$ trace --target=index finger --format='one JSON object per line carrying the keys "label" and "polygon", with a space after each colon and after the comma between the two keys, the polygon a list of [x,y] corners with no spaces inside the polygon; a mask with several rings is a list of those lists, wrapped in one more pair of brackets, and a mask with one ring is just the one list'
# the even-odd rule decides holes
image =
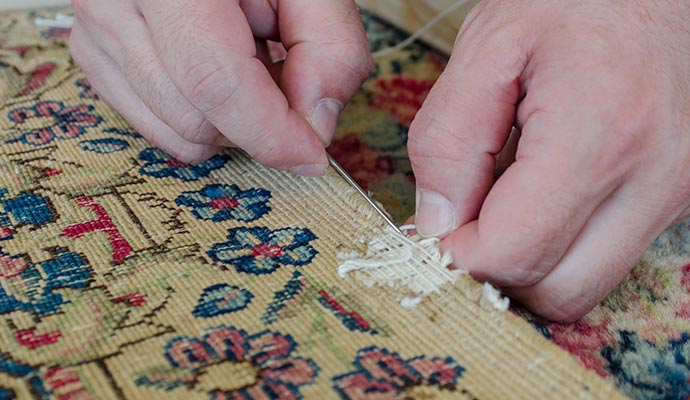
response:
{"label": "index finger", "polygon": [[322,175],[326,171],[327,161],[323,145],[305,118],[289,107],[288,102],[256,54],[254,39],[247,20],[238,3],[219,0],[203,0],[191,2],[180,0],[139,0],[138,4],[150,28],[155,45],[165,69],[184,97],[230,140],[260,162],[271,167],[290,170],[303,175]]}

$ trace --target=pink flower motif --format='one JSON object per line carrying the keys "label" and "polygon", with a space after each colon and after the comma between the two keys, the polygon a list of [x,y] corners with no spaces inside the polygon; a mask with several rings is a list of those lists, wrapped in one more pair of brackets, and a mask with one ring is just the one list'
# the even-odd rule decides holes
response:
{"label": "pink flower motif", "polygon": [[404,360],[397,353],[373,346],[359,351],[354,363],[357,369],[350,373],[333,378],[334,386],[343,399],[406,399],[405,388],[416,386],[436,386],[442,389],[454,389],[458,379],[465,370],[450,357],[443,358],[422,356]]}
{"label": "pink flower motif", "polygon": [[5,279],[9,279],[17,277],[24,270],[29,267],[29,263],[24,256],[11,256],[4,254],[0,254],[0,277]]}
{"label": "pink flower motif", "polygon": [[164,374],[139,376],[136,384],[169,390],[181,386],[194,386],[197,382],[197,377],[205,373],[207,367],[226,362],[249,363],[258,370],[255,384],[232,391],[226,391],[219,389],[211,390],[210,394],[212,399],[266,399],[270,398],[291,399],[300,399],[300,387],[313,382],[318,373],[318,368],[312,360],[291,356],[297,345],[290,336],[267,330],[254,335],[249,335],[243,330],[239,330],[232,327],[220,326],[210,330],[201,338],[180,337],[170,340],[166,346],[166,357],[173,368],[185,371],[188,374],[173,374],[169,377]]}
{"label": "pink flower motif", "polygon": [[51,120],[51,124],[40,128],[31,130],[23,133],[19,140],[29,145],[40,146],[48,144],[56,139],[71,139],[86,133],[86,128],[98,126],[104,118],[93,114],[94,106],[81,105],[71,106],[67,106],[61,102],[53,101],[41,101],[32,106],[13,109],[8,115],[11,121],[21,124],[33,119],[38,119],[47,118]]}
{"label": "pink flower motif", "polygon": [[55,367],[48,370],[45,374],[45,382],[52,391],[56,398],[60,400],[76,399],[83,400],[89,400],[93,398],[83,384],[77,371],[68,367]]}

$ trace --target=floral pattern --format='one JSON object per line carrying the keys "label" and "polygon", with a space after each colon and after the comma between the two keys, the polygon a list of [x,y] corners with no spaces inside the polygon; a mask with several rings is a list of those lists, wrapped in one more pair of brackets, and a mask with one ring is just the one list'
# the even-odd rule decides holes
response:
{"label": "floral pattern", "polygon": [[454,390],[457,381],[462,375],[465,369],[449,357],[443,358],[429,358],[425,356],[417,357],[406,360],[402,359],[399,354],[386,349],[373,346],[359,350],[354,363],[356,370],[347,374],[333,378],[334,386],[343,399],[372,399],[379,398],[402,399],[407,398],[403,391],[407,388],[417,386],[436,386],[442,389]]}
{"label": "floral pattern", "polygon": [[21,141],[29,145],[40,146],[46,145],[52,142],[56,139],[72,139],[80,136],[85,133],[87,128],[98,126],[103,120],[103,118],[93,113],[93,106],[82,105],[68,106],[59,101],[42,101],[30,107],[22,107],[16,108],[9,112],[8,116],[11,121],[19,124],[23,124],[32,119],[47,118],[51,120],[52,124],[46,127],[28,131],[23,133],[20,138]]}
{"label": "floral pattern", "polygon": [[79,142],[79,145],[83,150],[100,154],[106,154],[113,153],[125,150],[129,147],[129,143],[125,140],[113,138],[105,138],[101,139],[87,140]]}
{"label": "floral pattern", "polygon": [[5,212],[0,212],[0,240],[4,240],[11,239],[14,231],[19,226],[30,225],[35,228],[39,227],[56,220],[57,218],[54,213],[50,201],[41,195],[29,192],[25,192],[20,194],[16,197],[9,199],[4,199],[7,194],[7,189],[0,189],[0,206],[1,204]]}
{"label": "floral pattern", "polygon": [[271,197],[270,192],[264,189],[256,188],[242,190],[236,185],[215,184],[205,186],[202,190],[195,192],[185,192],[176,199],[176,204],[191,208],[193,215],[202,220],[210,220],[216,222],[231,220],[250,222],[260,218],[271,210],[268,204]]}
{"label": "floral pattern", "polygon": [[196,306],[191,314],[199,318],[210,318],[233,312],[239,311],[247,307],[253,298],[253,294],[247,290],[236,286],[231,286],[227,284],[216,284],[205,289],[201,295]]}
{"label": "floral pattern", "polygon": [[208,176],[211,172],[224,166],[226,161],[225,155],[217,155],[204,162],[194,165],[183,163],[177,160],[168,154],[157,148],[149,148],[142,151],[138,157],[144,164],[140,169],[140,173],[157,178],[172,177],[184,181],[193,181]]}
{"label": "floral pattern", "polygon": [[88,99],[97,100],[100,98],[97,94],[93,89],[89,81],[85,78],[79,78],[74,84],[81,89],[79,97],[83,99]]}
{"label": "floral pattern", "polygon": [[358,331],[368,333],[374,335],[378,334],[377,330],[372,325],[372,324],[356,311],[348,309],[346,307],[324,290],[318,290],[318,300],[321,304],[332,312],[341,322],[347,328],[352,331]]}
{"label": "floral pattern", "polygon": [[255,381],[245,387],[234,390],[210,389],[211,399],[262,399],[266,398],[293,399],[301,399],[300,388],[312,382],[320,370],[312,360],[294,356],[297,345],[291,336],[266,330],[250,336],[243,330],[221,325],[206,332],[202,338],[178,337],[169,341],[165,347],[165,356],[173,370],[181,373],[172,380],[173,373],[152,375],[144,373],[137,381],[138,385],[150,386],[165,390],[171,390],[181,385],[194,386],[198,378],[211,366],[223,363],[248,363],[257,370]]}
{"label": "floral pattern", "polygon": [[225,264],[231,265],[239,272],[258,274],[270,274],[282,265],[304,266],[312,261],[317,252],[309,243],[317,238],[309,229],[301,228],[288,228],[273,230],[263,227],[246,228],[241,227],[229,230],[227,242],[216,244],[207,253],[213,260]]}
{"label": "floral pattern", "polygon": [[[271,195],[285,188],[262,178],[253,182],[227,170],[248,165],[222,154],[196,166],[183,164],[151,146],[103,103],[69,59],[66,45],[69,29],[35,29],[33,18],[54,16],[54,10],[0,15],[0,141],[0,214],[0,332],[0,397],[27,397],[21,388],[28,388],[32,397],[146,398],[159,393],[185,398],[300,398],[321,390],[327,398],[338,394],[343,398],[403,398],[426,390],[463,395],[464,360],[456,348],[406,341],[404,333],[385,323],[395,317],[392,311],[366,307],[376,297],[336,290],[344,281],[330,282],[336,272],[328,268],[327,238],[316,238],[323,227],[293,228]],[[681,221],[659,237],[627,280],[600,306],[576,324],[556,324],[540,321],[516,308],[538,331],[634,398],[688,398],[688,337],[690,329],[690,221]],[[416,43],[395,54],[377,59],[370,77],[342,113],[330,153],[401,222],[414,212],[414,178],[405,147],[411,119],[445,64],[445,58]],[[407,35],[366,14],[363,18],[373,51],[396,44]],[[389,350],[395,346],[417,356],[409,359]]]}
{"label": "floral pattern", "polygon": [[298,271],[294,271],[291,278],[281,290],[275,292],[271,301],[264,312],[261,318],[262,323],[269,325],[281,319],[286,318],[290,315],[288,311],[291,305],[296,304],[303,300],[303,296],[309,286],[309,284],[305,277]]}
{"label": "floral pattern", "polygon": [[608,367],[609,371],[619,377],[619,389],[630,396],[648,399],[675,399],[680,400],[690,398],[690,334],[684,332],[679,339],[669,341],[665,346],[658,346],[641,339],[633,332],[621,331],[619,339],[614,346],[605,346],[602,350],[603,357],[608,361]]}
{"label": "floral pattern", "polygon": [[16,255],[12,256],[5,253],[0,253],[0,280],[5,283],[0,288],[0,314],[20,310],[32,313],[37,316],[59,311],[64,303],[63,295],[59,289],[83,289],[89,285],[90,272],[82,257],[77,254],[62,248],[56,248],[54,258],[39,264],[33,264],[27,255]]}

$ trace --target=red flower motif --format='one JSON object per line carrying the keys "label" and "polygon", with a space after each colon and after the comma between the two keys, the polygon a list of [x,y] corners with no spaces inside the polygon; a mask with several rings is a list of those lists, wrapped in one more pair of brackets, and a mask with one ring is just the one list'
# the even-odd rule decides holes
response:
{"label": "red flower motif", "polygon": [[233,209],[238,207],[240,203],[237,199],[230,197],[218,197],[220,198],[215,198],[211,200],[208,204],[213,208],[217,210],[222,210]]}
{"label": "red flower motif", "polygon": [[607,336],[609,332],[608,327],[609,320],[605,320],[600,325],[592,325],[582,321],[566,324],[551,323],[546,326],[551,333],[552,340],[560,347],[577,357],[585,367],[594,371],[604,378],[608,373],[605,368],[605,361],[601,355],[601,351],[609,342]]}
{"label": "red flower motif", "polygon": [[418,79],[413,77],[397,76],[391,79],[379,79],[374,82],[375,90],[374,89],[373,107],[387,111],[397,119],[400,124],[409,125],[425,99],[432,86],[435,81],[428,79]]}
{"label": "red flower motif", "polygon": [[686,290],[690,291],[690,264],[687,264],[681,268],[681,272],[682,274],[681,279],[681,283],[685,288]]}
{"label": "red flower motif", "polygon": [[139,307],[146,302],[147,295],[139,292],[130,293],[113,298],[115,302],[123,301],[127,301],[131,305],[134,307]]}
{"label": "red flower motif", "polygon": [[15,332],[15,339],[19,344],[32,350],[36,349],[40,347],[56,343],[62,337],[62,333],[58,330],[40,334],[38,334],[33,330],[22,330]]}
{"label": "red flower motif", "polygon": [[40,65],[35,68],[26,84],[24,88],[18,95],[20,96],[24,96],[29,94],[33,91],[38,89],[44,84],[46,80],[53,72],[57,67],[55,63],[49,62]]}
{"label": "red flower motif", "polygon": [[273,258],[278,257],[284,254],[284,252],[280,246],[273,244],[266,243],[262,243],[252,248],[252,254],[255,258],[260,256],[263,257]]}
{"label": "red flower motif", "polygon": [[[8,239],[12,237],[12,232],[10,228],[6,227],[0,227],[0,240]],[[4,268],[1,266],[4,262],[5,261],[0,261],[0,268]]]}

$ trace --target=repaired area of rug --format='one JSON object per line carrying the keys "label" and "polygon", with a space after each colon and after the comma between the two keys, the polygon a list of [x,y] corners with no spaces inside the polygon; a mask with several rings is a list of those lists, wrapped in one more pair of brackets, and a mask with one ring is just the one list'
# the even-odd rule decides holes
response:
{"label": "repaired area of rug", "polygon": [[[0,313],[0,399],[49,398],[61,399],[118,398],[310,399],[339,397],[345,399],[432,398],[488,399],[499,398],[615,398],[619,396],[611,384],[585,368],[514,314],[497,310],[482,299],[482,287],[463,274],[405,308],[399,303],[405,296],[419,294],[413,286],[396,284],[372,288],[353,275],[337,273],[341,255],[361,250],[367,238],[378,238],[382,249],[396,247],[379,216],[333,171],[319,179],[302,178],[262,167],[238,151],[228,151],[196,166],[185,165],[150,145],[101,101],[67,55],[65,28],[35,29],[30,12],[0,13]],[[39,15],[51,18],[53,11],[38,11]]]}
{"label": "repaired area of rug", "polygon": [[[625,394],[635,399],[690,399],[690,218],[671,227],[652,244],[626,279],[598,306],[578,322],[566,324],[553,323],[536,318],[515,304],[510,310],[531,322],[539,332],[578,359],[584,366],[611,381]],[[370,191],[400,223],[414,213],[414,179],[405,146],[409,125],[429,90],[445,66],[446,58],[418,42],[400,51],[377,59],[373,73],[344,112],[330,151],[354,176],[364,188]],[[386,23],[365,14],[364,19],[373,52],[390,47],[405,39],[408,34],[393,29]]]}

